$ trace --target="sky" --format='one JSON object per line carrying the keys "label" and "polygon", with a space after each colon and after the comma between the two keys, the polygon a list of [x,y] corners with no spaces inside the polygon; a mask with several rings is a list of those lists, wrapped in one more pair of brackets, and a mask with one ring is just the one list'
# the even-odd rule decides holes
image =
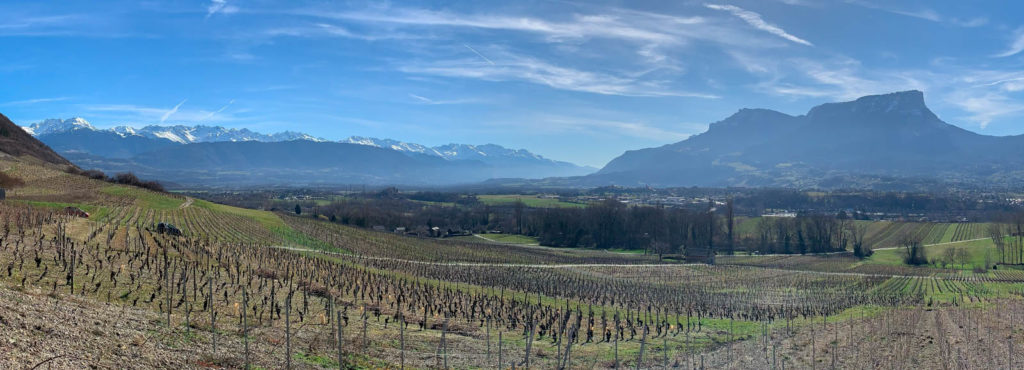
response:
{"label": "sky", "polygon": [[923,90],[927,105],[947,122],[989,136],[1024,134],[1024,3],[1013,1],[758,0],[754,1],[369,1],[54,1],[0,1],[0,111],[22,126],[48,118],[83,117],[98,127],[157,124],[219,125],[271,133],[290,129],[333,140],[354,136],[382,137],[428,145],[492,143],[531,151],[550,158],[599,167],[625,151],[668,144],[685,139],[743,108],[768,108],[795,115],[821,103],[852,100],[860,96],[914,89]]}

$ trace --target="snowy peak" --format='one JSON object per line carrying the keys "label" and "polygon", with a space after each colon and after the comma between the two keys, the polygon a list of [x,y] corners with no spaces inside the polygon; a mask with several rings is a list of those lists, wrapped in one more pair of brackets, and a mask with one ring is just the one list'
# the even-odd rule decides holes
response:
{"label": "snowy peak", "polygon": [[[192,126],[184,125],[148,125],[140,128],[124,125],[106,129],[97,129],[81,118],[72,118],[67,120],[50,119],[24,127],[29,134],[54,143],[70,141],[67,147],[74,147],[77,151],[90,152],[102,152],[109,156],[125,156],[129,153],[140,153],[149,147],[136,147],[119,151],[115,150],[116,155],[110,154],[108,148],[128,144],[102,143],[92,143],[93,149],[89,150],[81,149],[83,140],[81,135],[73,135],[76,131],[87,130],[91,133],[105,133],[127,143],[141,138],[156,140],[162,145],[229,142],[276,142],[299,141],[328,142],[327,140],[304,133],[292,131],[285,131],[266,135],[243,128],[228,128],[217,126],[196,125]],[[474,145],[454,143],[432,147],[419,144],[379,138],[352,136],[337,142],[370,146],[396,151],[409,155],[422,155],[452,161],[477,161],[498,166],[545,166],[553,168],[566,168],[582,170],[591,170],[570,163],[551,160],[522,149],[510,149],[494,144]],[[61,138],[50,135],[71,134]]]}
{"label": "snowy peak", "polygon": [[75,117],[63,120],[59,119],[49,119],[39,122],[31,124],[30,126],[24,127],[25,131],[34,136],[38,136],[56,133],[60,133],[83,129],[94,130],[96,129],[87,121],[80,117]]}
{"label": "snowy peak", "polygon": [[198,125],[192,126],[180,125],[168,126],[150,125],[140,128],[124,125],[105,130],[95,128],[84,119],[76,117],[67,120],[55,119],[49,119],[30,125],[24,129],[32,135],[37,136],[65,133],[83,129],[105,132],[111,132],[123,137],[135,136],[153,139],[162,139],[182,144],[209,142],[229,142],[248,141],[271,142],[302,140],[322,142],[326,140],[303,133],[288,131],[271,134],[263,134],[246,129],[226,128],[219,126],[212,126]]}
{"label": "snowy peak", "polygon": [[383,139],[357,136],[354,136],[338,141],[343,143],[363,145],[394,150],[402,152],[423,154],[432,156],[443,157],[440,152],[438,152],[432,148],[420,144],[403,142],[390,139]]}
{"label": "snowy peak", "polygon": [[526,160],[540,162],[557,163],[551,160],[522,149],[511,149],[493,144],[476,145],[452,143],[438,146],[430,147],[420,144],[403,142],[390,139],[383,139],[355,136],[339,141],[344,143],[364,145],[390,149],[402,152],[421,154],[438,157],[448,160],[477,160],[485,162],[491,162],[507,160]]}

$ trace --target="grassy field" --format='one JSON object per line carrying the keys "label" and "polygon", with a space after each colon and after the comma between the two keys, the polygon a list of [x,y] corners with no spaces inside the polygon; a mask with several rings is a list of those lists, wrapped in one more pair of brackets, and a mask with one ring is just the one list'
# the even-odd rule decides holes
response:
{"label": "grassy field", "polygon": [[[937,261],[943,258],[949,250],[961,250],[966,252],[966,258],[955,258],[951,264],[946,265],[946,268],[968,270],[986,265],[986,261],[993,264],[999,260],[999,253],[991,239],[982,239],[930,245],[925,247],[927,258],[931,261]],[[902,248],[876,250],[873,255],[867,259],[864,263],[875,264],[892,265],[896,266],[904,264],[902,259],[904,253]]]}
{"label": "grassy field", "polygon": [[514,203],[518,200],[522,201],[527,207],[544,208],[554,208],[558,207],[573,208],[585,207],[587,205],[581,203],[563,202],[558,199],[546,198],[541,198],[535,195],[519,195],[511,194],[509,195],[478,195],[477,197],[480,202],[489,205],[509,205]]}

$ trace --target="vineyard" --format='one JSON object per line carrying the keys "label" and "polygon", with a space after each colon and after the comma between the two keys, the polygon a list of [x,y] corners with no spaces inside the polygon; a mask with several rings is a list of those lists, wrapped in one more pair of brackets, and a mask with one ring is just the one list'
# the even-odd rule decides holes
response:
{"label": "vineyard", "polygon": [[[621,367],[764,368],[861,367],[860,342],[878,367],[928,366],[936,361],[973,368],[1013,368],[1024,364],[1024,343],[1011,328],[1024,312],[1024,270],[1001,269],[979,274],[950,269],[918,269],[860,263],[848,256],[734,256],[715,266],[666,263],[652,256],[455,240],[417,238],[348,227],[313,218],[233,208],[199,200],[103,183],[42,168],[9,168],[29,185],[9,192],[9,199],[0,204],[0,300],[6,309],[1,317],[0,351],[19,354],[0,359],[3,368],[29,368],[45,364],[57,368],[116,367],[136,358],[140,367],[190,367],[337,368],[342,365],[359,368],[602,368]],[[948,224],[942,235],[969,240],[978,227]],[[158,233],[154,225],[163,221],[182,228],[182,237]],[[73,318],[69,327],[55,328],[36,318],[46,316]],[[87,220],[60,211],[71,203],[93,213]],[[35,302],[33,312],[15,302]]]}

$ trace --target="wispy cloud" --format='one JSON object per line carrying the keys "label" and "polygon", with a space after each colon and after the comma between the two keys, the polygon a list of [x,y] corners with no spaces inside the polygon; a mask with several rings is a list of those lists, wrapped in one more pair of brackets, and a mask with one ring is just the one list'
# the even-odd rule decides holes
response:
{"label": "wispy cloud", "polygon": [[1024,104],[1016,101],[1002,94],[992,93],[977,94],[977,92],[971,91],[966,91],[962,92],[956,92],[950,95],[947,101],[969,113],[969,119],[978,123],[982,129],[986,128],[993,120],[999,117],[1018,114],[1024,111]]}
{"label": "wispy cloud", "polygon": [[813,46],[813,44],[803,39],[789,33],[777,26],[766,22],[758,13],[746,10],[737,6],[729,5],[705,4],[705,7],[716,10],[726,11],[741,19],[754,28],[767,32],[793,42],[809,46]]}
{"label": "wispy cloud", "polygon": [[70,99],[69,97],[55,97],[51,98],[42,98],[13,101],[2,103],[0,105],[6,106],[21,105],[29,105],[33,104],[55,102],[60,101],[64,101]]}
{"label": "wispy cloud", "polygon": [[[578,134],[636,138],[658,142],[675,142],[688,137],[692,134],[663,129],[655,125],[640,121],[596,119],[574,116],[568,116],[545,114],[530,120],[526,123],[532,131],[542,134]],[[516,123],[516,129],[521,131],[523,123]]]}
{"label": "wispy cloud", "polygon": [[1004,51],[993,56],[995,57],[1007,57],[1015,55],[1024,51],[1024,27],[1022,27],[1017,29],[1012,37],[1012,41],[1005,51]]}
{"label": "wispy cloud", "polygon": [[187,100],[186,98],[179,103],[172,108],[173,109],[168,110],[162,115],[160,119],[160,123],[164,123],[167,119],[177,113],[179,109]]}
{"label": "wispy cloud", "polygon": [[[671,42],[675,40],[671,34],[630,24],[617,17],[606,15],[577,15],[571,22],[554,22],[534,17],[522,16],[518,17],[501,15],[471,15],[419,9],[394,8],[383,11],[331,12],[313,11],[305,11],[299,12],[306,15],[352,21],[380,24],[385,23],[415,26],[433,26],[460,27],[527,32],[541,34],[553,40],[578,39],[592,37],[632,40],[650,42]],[[698,17],[680,18],[672,18],[680,26],[701,24],[704,20]]]}
{"label": "wispy cloud", "polygon": [[927,8],[923,8],[911,10],[895,7],[888,3],[878,4],[863,0],[846,0],[847,3],[867,8],[904,16],[940,23],[944,23],[962,27],[978,27],[988,24],[988,19],[985,17],[980,17],[961,18],[944,16],[933,9]]}
{"label": "wispy cloud", "polygon": [[470,60],[464,59],[410,63],[401,65],[397,68],[404,73],[476,79],[488,81],[523,81],[546,86],[556,89],[607,95],[659,97],[673,96],[679,97],[718,98],[710,94],[690,92],[667,88],[665,81],[650,81],[604,73],[586,71],[554,65],[532,57],[501,51],[501,63],[497,64],[479,62],[475,58]]}

